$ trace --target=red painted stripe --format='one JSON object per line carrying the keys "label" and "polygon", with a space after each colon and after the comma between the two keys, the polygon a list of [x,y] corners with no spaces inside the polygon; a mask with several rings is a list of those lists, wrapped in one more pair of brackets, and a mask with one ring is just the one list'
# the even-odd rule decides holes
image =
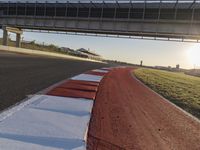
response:
{"label": "red painted stripe", "polygon": [[47,95],[58,96],[67,97],[80,98],[93,99],[94,101],[96,94],[96,92],[87,91],[77,90],[67,89],[56,87],[58,88],[55,88],[48,92]]}
{"label": "red painted stripe", "polygon": [[62,84],[57,87],[69,89],[72,89],[77,90],[90,91],[96,92],[98,88],[98,86],[89,85],[77,83],[70,82],[66,82]]}

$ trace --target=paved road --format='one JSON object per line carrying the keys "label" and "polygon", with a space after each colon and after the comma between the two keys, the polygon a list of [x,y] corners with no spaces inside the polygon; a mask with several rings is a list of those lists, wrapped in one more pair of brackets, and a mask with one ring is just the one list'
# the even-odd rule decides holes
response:
{"label": "paved road", "polygon": [[124,150],[122,149],[131,150],[200,150],[200,122],[185,114],[185,113],[150,90],[130,74],[131,69],[127,68],[125,69],[119,68],[121,69],[114,69],[106,75],[100,84],[95,103],[89,129],[88,144],[88,150],[111,150],[109,149],[118,150]]}
{"label": "paved road", "polygon": [[0,110],[1,110],[9,106],[18,102],[26,97],[26,95],[33,94],[55,83],[75,75],[94,68],[99,68],[107,65],[98,63],[82,61],[79,60],[51,58],[36,56],[25,55],[12,53],[8,53],[0,51]]}

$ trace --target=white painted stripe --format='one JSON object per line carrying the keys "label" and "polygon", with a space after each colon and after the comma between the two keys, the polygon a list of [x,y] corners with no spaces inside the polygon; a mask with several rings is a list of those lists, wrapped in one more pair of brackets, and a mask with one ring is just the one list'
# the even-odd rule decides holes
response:
{"label": "white painted stripe", "polygon": [[94,75],[86,74],[81,74],[76,76],[71,78],[73,80],[78,80],[87,81],[100,82],[102,80],[103,76]]}
{"label": "white painted stripe", "polygon": [[18,111],[19,111],[25,107],[27,105],[35,101],[36,99],[37,101],[37,97],[34,97],[30,99],[16,105],[10,108],[9,109],[2,112],[1,111],[0,118],[0,122],[1,122],[8,117],[12,115]]}
{"label": "white painted stripe", "polygon": [[109,67],[111,68],[105,67],[101,69],[109,70],[112,70],[114,68]]}
{"label": "white painted stripe", "polygon": [[5,150],[44,150],[71,149],[82,150],[87,148],[84,141],[84,137],[89,121],[90,117],[90,113],[93,105],[93,101],[85,99],[67,98],[54,96],[40,95],[36,95],[27,101],[31,102],[22,107],[17,111],[15,111],[10,115],[2,120],[0,123],[0,149]]}
{"label": "white painted stripe", "polygon": [[91,71],[97,72],[108,73],[110,71],[106,70],[96,69]]}

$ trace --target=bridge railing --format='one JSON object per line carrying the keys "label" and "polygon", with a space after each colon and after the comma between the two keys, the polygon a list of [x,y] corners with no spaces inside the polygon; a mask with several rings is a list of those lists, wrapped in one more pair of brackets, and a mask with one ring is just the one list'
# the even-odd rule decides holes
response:
{"label": "bridge railing", "polygon": [[92,2],[87,3],[83,2],[69,2],[63,3],[55,2],[57,3],[39,2],[14,2],[0,3],[0,16],[4,15],[5,16],[28,16],[61,17],[68,17],[91,18],[97,18],[101,19],[106,18],[119,19],[121,18],[130,20],[133,19],[149,19],[158,21],[161,20],[184,20],[196,22],[194,21],[200,21],[200,1],[196,0],[177,0],[179,1],[171,0],[165,1],[163,2],[159,0],[157,3],[156,0],[152,1],[154,2],[148,0],[144,1],[137,1],[137,4],[134,0],[127,3],[127,1],[119,1],[107,2],[103,1],[97,2]]}

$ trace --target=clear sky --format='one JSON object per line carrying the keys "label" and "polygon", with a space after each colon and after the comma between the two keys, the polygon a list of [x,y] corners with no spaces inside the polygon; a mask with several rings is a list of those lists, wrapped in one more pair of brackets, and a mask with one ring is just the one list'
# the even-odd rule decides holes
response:
{"label": "clear sky", "polygon": [[[123,61],[132,63],[139,64],[140,60],[143,60],[143,65],[148,65],[157,66],[155,65],[164,66],[170,66],[175,67],[176,64],[180,64],[181,68],[193,68],[194,64],[191,61],[188,56],[188,51],[198,44],[193,43],[173,42],[163,41],[143,40],[129,39],[115,38],[99,37],[85,36],[71,35],[57,34],[37,33],[25,32],[23,35],[24,39],[28,41],[35,40],[41,43],[43,42],[47,44],[54,44],[59,46],[63,46],[75,49],[82,48],[88,48],[93,51],[103,56],[104,58],[109,59]],[[0,31],[0,35],[2,38],[2,31]]]}

